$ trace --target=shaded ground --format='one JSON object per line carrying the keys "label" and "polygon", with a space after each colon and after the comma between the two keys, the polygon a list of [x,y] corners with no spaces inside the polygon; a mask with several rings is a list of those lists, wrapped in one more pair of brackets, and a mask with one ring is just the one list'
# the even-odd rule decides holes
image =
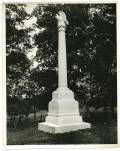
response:
{"label": "shaded ground", "polygon": [[38,123],[41,121],[30,121],[28,125],[22,122],[22,123],[18,125],[17,130],[14,129],[10,124],[8,125],[7,134],[7,145],[41,145],[64,144],[117,144],[117,122],[116,118],[113,119],[109,117],[103,117],[102,115],[102,118],[98,116],[99,117],[90,118],[88,117],[84,118],[84,121],[92,123],[91,124],[92,128],[90,129],[79,130],[77,131],[61,134],[52,134],[46,133],[42,131],[38,131]]}

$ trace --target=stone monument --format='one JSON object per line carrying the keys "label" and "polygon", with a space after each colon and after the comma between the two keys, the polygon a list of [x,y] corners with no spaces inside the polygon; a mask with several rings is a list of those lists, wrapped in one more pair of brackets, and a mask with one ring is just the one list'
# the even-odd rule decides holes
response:
{"label": "stone monument", "polygon": [[58,83],[58,89],[52,93],[52,99],[49,103],[48,110],[48,115],[44,123],[38,123],[38,130],[43,130],[41,131],[52,133],[54,134],[59,133],[63,133],[67,132],[74,131],[81,129],[91,128],[91,124],[87,123],[82,121],[82,117],[79,114],[79,107],[78,102],[74,100],[74,95],[72,91],[67,87],[67,71],[66,52],[66,46],[65,33],[66,25],[68,25],[68,21],[67,21],[65,13],[61,11],[59,11],[57,15],[56,13],[55,19],[56,18],[58,22],[58,33],[59,31],[58,40]]}

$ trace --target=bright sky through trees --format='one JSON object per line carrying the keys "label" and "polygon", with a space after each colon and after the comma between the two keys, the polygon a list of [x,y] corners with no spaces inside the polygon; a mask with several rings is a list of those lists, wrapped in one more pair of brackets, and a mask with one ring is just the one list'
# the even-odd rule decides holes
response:
{"label": "bright sky through trees", "polygon": [[27,13],[31,14],[31,13],[33,10],[37,5],[37,3],[27,3],[27,5],[25,9],[26,9]]}
{"label": "bright sky through trees", "polygon": [[[27,13],[31,14],[31,13],[33,10],[37,5],[37,3],[27,3],[27,6],[25,8]],[[35,17],[30,18],[32,19],[26,20],[24,22],[26,27],[32,27],[32,24],[36,23],[37,18]],[[35,47],[34,46],[33,51],[29,52],[27,56],[29,59],[30,59],[36,55],[37,48]],[[39,32],[39,29],[36,28],[35,31],[34,30],[31,34],[31,41],[32,43],[32,38],[34,35],[34,34]],[[36,67],[38,63],[35,61],[34,60],[33,66]]]}

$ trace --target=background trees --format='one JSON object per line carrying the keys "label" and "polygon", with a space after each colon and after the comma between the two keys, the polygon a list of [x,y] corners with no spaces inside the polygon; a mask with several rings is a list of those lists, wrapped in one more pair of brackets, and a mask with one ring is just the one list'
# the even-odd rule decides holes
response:
{"label": "background trees", "polygon": [[[66,33],[67,56],[68,78],[68,84],[69,88],[73,90],[77,99],[81,103],[83,99],[86,105],[86,99],[90,106],[94,106],[97,108],[101,107],[110,106],[114,108],[116,105],[117,80],[116,73],[116,4],[96,4],[92,5],[86,4],[68,4],[62,5],[58,4],[54,5],[49,5],[40,5],[36,8],[34,10],[32,14],[37,17],[36,27],[42,29],[43,29],[39,34],[35,35],[35,45],[37,45],[38,49],[36,58],[38,62],[40,62],[37,68],[42,70],[39,70],[39,76],[43,77],[43,71],[46,76],[44,79],[39,79],[38,84],[41,81],[47,91],[44,93],[48,93],[52,89],[54,90],[57,84],[57,52],[57,42],[58,32],[56,27],[57,23],[54,16],[60,10],[64,11],[70,24],[67,26]],[[31,75],[37,80],[37,76],[34,74]],[[54,75],[55,79],[53,82],[52,75]]]}
{"label": "background trees", "polygon": [[[58,86],[57,64],[58,60],[58,39],[57,22],[55,18],[55,14],[61,10],[65,12],[68,20],[69,24],[66,29],[66,37],[67,57],[68,79],[68,87],[75,92],[75,99],[79,101],[80,106],[86,105],[88,107],[93,106],[97,108],[104,107],[111,107],[113,112],[115,107],[117,104],[117,85],[116,62],[116,53],[117,55],[116,46],[116,4],[67,4],[63,5],[59,4],[44,4],[36,6],[30,16],[26,13],[23,6],[15,5],[6,5],[6,25],[6,30],[9,31],[6,40],[7,58],[7,93],[9,97],[14,97],[10,94],[14,94],[17,98],[23,94],[27,96],[27,100],[33,100],[35,106],[39,109],[47,109],[48,103],[52,98],[52,93]],[[23,20],[28,19],[33,16],[38,17],[36,22],[33,27],[40,29],[40,32],[34,35],[34,44],[31,46],[33,47],[37,46],[37,50],[36,55],[34,59],[38,62],[38,67],[30,69],[30,61],[26,56],[27,52],[31,47],[29,39],[29,33],[32,29],[17,29],[15,24],[23,25]],[[18,85],[19,81],[23,78],[22,91]],[[11,11],[15,13],[17,17],[10,14]],[[24,85],[26,80],[27,85]],[[28,83],[32,80],[31,84]],[[17,87],[13,86],[17,84]],[[14,87],[16,91],[13,91]],[[9,82],[12,81],[12,84]]]}
{"label": "background trees", "polygon": [[26,6],[22,4],[6,4],[6,70],[7,82],[6,80],[7,86],[7,99],[8,113],[15,112],[13,113],[18,114],[21,112],[20,109],[24,104],[22,100],[23,99],[22,95],[24,94],[25,85],[24,84],[26,80],[29,76],[30,61],[27,57],[28,50],[32,48],[30,42],[29,35],[30,29],[26,28],[24,28],[24,21],[25,19],[29,19],[30,15],[27,14],[24,7]]}

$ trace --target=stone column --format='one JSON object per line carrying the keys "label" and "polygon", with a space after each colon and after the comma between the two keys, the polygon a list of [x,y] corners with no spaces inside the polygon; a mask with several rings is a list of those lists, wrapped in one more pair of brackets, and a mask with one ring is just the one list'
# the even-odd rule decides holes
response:
{"label": "stone column", "polygon": [[59,70],[58,75],[58,87],[67,87],[67,68],[66,53],[66,46],[65,35],[65,31],[66,27],[63,22],[60,22],[58,25],[58,33],[59,31],[58,36],[58,66]]}

